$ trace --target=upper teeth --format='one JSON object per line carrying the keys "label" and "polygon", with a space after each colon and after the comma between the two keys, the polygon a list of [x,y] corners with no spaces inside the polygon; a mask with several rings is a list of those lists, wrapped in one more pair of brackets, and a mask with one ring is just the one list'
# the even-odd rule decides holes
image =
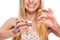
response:
{"label": "upper teeth", "polygon": [[31,7],[36,6],[34,5],[28,5]]}

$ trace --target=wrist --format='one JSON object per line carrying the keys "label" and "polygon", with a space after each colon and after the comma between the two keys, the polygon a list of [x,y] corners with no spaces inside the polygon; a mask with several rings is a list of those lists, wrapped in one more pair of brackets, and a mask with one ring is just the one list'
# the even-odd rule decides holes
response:
{"label": "wrist", "polygon": [[60,37],[60,30],[59,26],[54,26],[54,28],[52,28],[52,32],[57,36]]}
{"label": "wrist", "polygon": [[1,40],[6,40],[4,39],[0,39]]}
{"label": "wrist", "polygon": [[0,32],[0,39],[3,40],[4,38],[4,34],[1,30]]}

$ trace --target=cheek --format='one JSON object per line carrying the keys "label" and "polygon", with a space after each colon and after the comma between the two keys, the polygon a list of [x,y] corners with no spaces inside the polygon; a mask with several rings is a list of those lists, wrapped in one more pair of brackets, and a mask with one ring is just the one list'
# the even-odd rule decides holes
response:
{"label": "cheek", "polygon": [[35,6],[39,7],[40,3],[36,3],[38,4]]}
{"label": "cheek", "polygon": [[34,1],[36,3],[36,7],[37,9],[40,5],[40,2],[41,1],[38,0]]}
{"label": "cheek", "polygon": [[34,3],[36,4],[35,7],[31,8],[26,4],[29,4],[29,2],[27,1],[24,2],[25,9],[29,11],[36,11],[36,9],[38,9],[40,5],[40,1],[35,0]]}
{"label": "cheek", "polygon": [[24,4],[26,10],[27,7],[28,9],[27,3]]}
{"label": "cheek", "polygon": [[25,8],[27,6],[28,2],[29,1],[25,1],[24,4]]}
{"label": "cheek", "polygon": [[24,0],[24,4],[28,3],[28,0]]}
{"label": "cheek", "polygon": [[40,5],[40,1],[38,1],[35,3],[39,6]]}

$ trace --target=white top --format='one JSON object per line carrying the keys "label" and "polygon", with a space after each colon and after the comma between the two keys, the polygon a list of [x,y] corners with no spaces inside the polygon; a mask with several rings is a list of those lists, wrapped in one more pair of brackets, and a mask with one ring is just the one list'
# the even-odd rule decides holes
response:
{"label": "white top", "polygon": [[37,32],[33,32],[31,29],[31,27],[28,27],[27,30],[29,30],[21,34],[21,38],[22,36],[21,40],[40,40]]}

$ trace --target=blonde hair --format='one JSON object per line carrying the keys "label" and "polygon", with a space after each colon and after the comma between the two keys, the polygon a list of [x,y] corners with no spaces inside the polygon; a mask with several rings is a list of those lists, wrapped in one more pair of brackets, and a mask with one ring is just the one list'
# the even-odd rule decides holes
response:
{"label": "blonde hair", "polygon": [[[43,24],[36,24],[37,26],[37,31],[39,35],[40,39],[41,40],[48,40],[48,34],[46,25],[42,23]],[[22,0],[20,0],[20,6],[19,13],[19,17],[23,17],[21,18],[26,19],[26,17],[24,5],[24,1]],[[16,35],[18,36],[14,36],[13,39],[14,40],[21,40],[21,35]],[[37,12],[37,14],[34,18],[35,21],[37,17],[41,15],[41,12]],[[42,9],[43,5],[42,7],[42,0],[40,0],[40,4],[39,9]]]}

